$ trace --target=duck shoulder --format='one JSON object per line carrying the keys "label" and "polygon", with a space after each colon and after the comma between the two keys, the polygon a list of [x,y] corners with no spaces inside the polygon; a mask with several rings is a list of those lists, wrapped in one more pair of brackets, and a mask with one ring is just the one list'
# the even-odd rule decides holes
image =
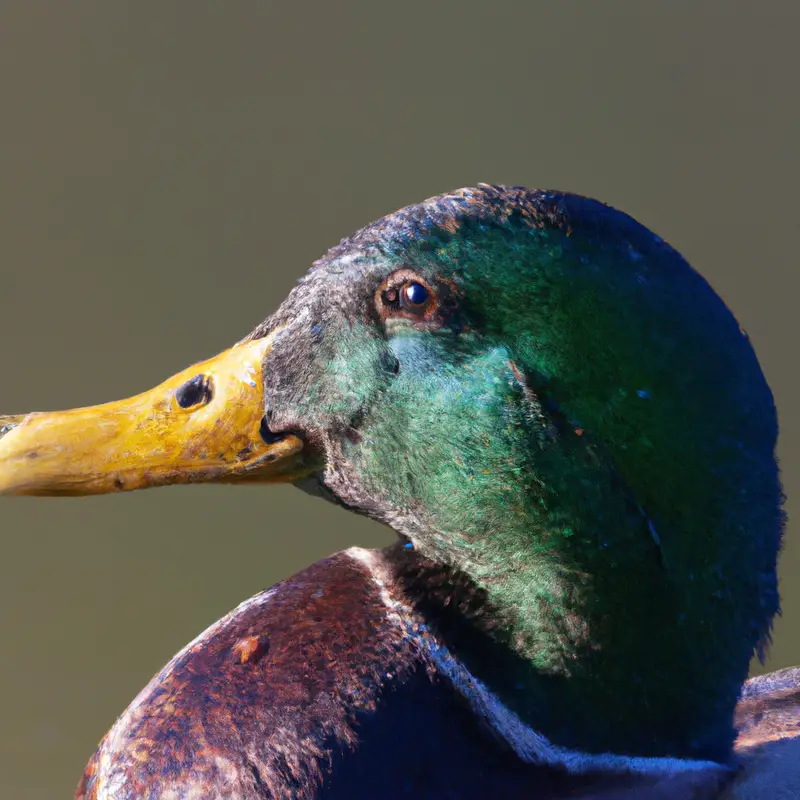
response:
{"label": "duck shoulder", "polygon": [[736,743],[736,752],[742,767],[741,773],[725,796],[726,800],[760,800],[764,798],[783,800],[800,797],[800,667],[793,667],[754,678],[746,683],[736,710],[735,721],[739,733]]}
{"label": "duck shoulder", "polygon": [[345,753],[356,740],[357,717],[374,710],[379,698],[397,684],[406,683],[420,667],[417,655],[398,627],[387,623],[386,607],[364,564],[344,552],[320,562],[242,603],[185,647],[145,687],[103,739],[86,768],[75,798],[129,800],[142,797],[301,798],[314,796],[335,753]]}

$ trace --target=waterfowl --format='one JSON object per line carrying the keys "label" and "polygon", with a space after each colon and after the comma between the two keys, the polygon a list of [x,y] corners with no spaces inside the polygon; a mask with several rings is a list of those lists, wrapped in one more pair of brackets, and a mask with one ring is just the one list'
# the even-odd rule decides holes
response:
{"label": "waterfowl", "polygon": [[276,312],[236,346],[129,400],[86,409],[0,418],[0,489],[5,493],[83,495],[199,481],[288,482],[392,526],[399,542],[388,549],[342,551],[246,601],[179,652],[137,697],[104,737],[77,787],[77,798],[605,798],[715,796],[735,771],[734,743],[739,728],[741,752],[798,736],[799,671],[791,670],[744,685],[751,656],[765,648],[778,601],[776,563],[784,520],[774,451],[778,425],[771,393],[745,334],[719,297],[675,250],[632,218],[599,202],[569,194],[480,184],[408,207],[360,229],[317,261]]}

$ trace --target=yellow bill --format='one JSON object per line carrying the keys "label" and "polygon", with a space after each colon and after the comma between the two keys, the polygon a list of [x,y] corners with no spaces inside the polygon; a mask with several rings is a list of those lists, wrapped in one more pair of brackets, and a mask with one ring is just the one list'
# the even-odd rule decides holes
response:
{"label": "yellow bill", "polygon": [[269,337],[240,344],[207,361],[193,365],[149,391],[125,400],[73,410],[0,417],[0,493],[30,495],[82,495],[133,490],[162,485],[199,482],[286,481],[305,475],[303,441],[294,435],[272,436],[262,425],[264,410],[262,364],[273,338]]}

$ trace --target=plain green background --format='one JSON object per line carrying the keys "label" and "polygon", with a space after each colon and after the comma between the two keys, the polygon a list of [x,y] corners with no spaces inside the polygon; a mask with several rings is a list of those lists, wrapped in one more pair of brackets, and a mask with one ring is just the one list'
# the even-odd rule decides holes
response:
{"label": "plain green background", "polygon": [[[797,241],[799,18],[791,3],[451,2],[9,2],[0,4],[0,405],[4,413],[90,404],[132,394],[233,343],[273,310],[311,261],[343,236],[384,213],[448,189],[483,181],[568,189],[595,196],[629,212],[676,246],[717,287],[751,335],[782,412],[781,460],[790,516],[800,497],[800,380],[797,373]],[[70,797],[84,763],[106,729],[156,670],[187,641],[243,598],[333,551],[355,544],[374,546],[389,542],[389,531],[289,488],[191,487],[81,500],[6,499],[0,503],[0,798],[16,799]],[[777,623],[769,668],[800,662],[800,546],[790,523],[781,567],[785,614]]]}

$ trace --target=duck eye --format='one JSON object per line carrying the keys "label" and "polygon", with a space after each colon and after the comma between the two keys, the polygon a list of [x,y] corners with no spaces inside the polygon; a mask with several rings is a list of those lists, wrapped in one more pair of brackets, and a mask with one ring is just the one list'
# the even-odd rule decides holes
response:
{"label": "duck eye", "polygon": [[422,310],[428,301],[430,294],[429,290],[421,284],[416,282],[411,282],[404,285],[402,292],[403,305],[410,310],[415,311]]}
{"label": "duck eye", "polygon": [[439,304],[436,292],[432,289],[420,278],[409,269],[403,269],[391,275],[381,287],[376,295],[376,302],[379,312],[384,318],[396,316],[431,322]]}

